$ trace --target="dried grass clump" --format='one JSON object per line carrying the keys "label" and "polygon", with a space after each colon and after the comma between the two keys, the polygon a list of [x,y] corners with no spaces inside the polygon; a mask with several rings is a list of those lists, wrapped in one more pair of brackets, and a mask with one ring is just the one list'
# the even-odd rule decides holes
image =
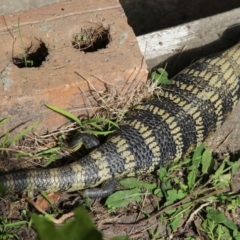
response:
{"label": "dried grass clump", "polygon": [[[56,153],[58,158],[69,155],[69,151],[67,149],[67,140],[71,138],[80,127],[75,123],[68,123],[53,132],[42,135],[38,135],[33,132],[29,135],[25,136],[22,140],[15,144],[13,148],[6,149],[3,159],[9,159],[8,163],[4,167],[2,171],[7,171],[12,169],[27,168],[33,166],[46,164],[45,163],[49,160],[40,156],[36,156],[36,153],[59,146],[62,148]],[[88,107],[99,109],[94,115],[93,118],[97,118],[99,117],[112,120],[118,123],[122,120],[125,114],[130,111],[144,99],[146,99],[152,96],[155,90],[159,88],[156,82],[149,81],[145,83],[138,81],[136,77],[135,80],[128,82],[121,88],[105,81],[106,88],[106,92],[98,92],[90,82],[89,83],[90,89],[95,100],[96,105]],[[86,116],[82,116],[81,120],[87,120]],[[88,106],[91,101],[86,101]],[[0,162],[7,162],[0,159]],[[16,153],[20,154],[16,158]],[[22,154],[23,152],[28,154]]]}

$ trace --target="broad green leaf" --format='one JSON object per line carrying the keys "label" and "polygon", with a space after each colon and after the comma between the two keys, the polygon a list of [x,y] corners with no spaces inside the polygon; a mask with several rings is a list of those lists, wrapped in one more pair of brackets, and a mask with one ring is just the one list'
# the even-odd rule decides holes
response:
{"label": "broad green leaf", "polygon": [[181,214],[178,214],[171,222],[170,220],[170,224],[173,230],[175,230],[179,227],[182,220],[182,218]]}
{"label": "broad green leaf", "polygon": [[144,188],[150,191],[154,190],[156,187],[157,186],[156,183],[151,184],[137,179],[138,178],[126,178],[122,180],[121,179],[120,184],[123,186],[127,188]]}
{"label": "broad green leaf", "polygon": [[61,236],[61,233],[55,227],[53,223],[42,216],[32,213],[31,216],[32,219],[36,229],[38,233],[38,236],[40,240],[51,240],[53,239],[64,240],[64,236]]}
{"label": "broad green leaf", "polygon": [[160,68],[157,69],[157,70],[151,73],[151,79],[155,81],[159,84],[166,84],[168,85],[172,83],[171,80],[168,79],[168,73],[164,70],[166,69]]}
{"label": "broad green leaf", "polygon": [[159,189],[155,189],[153,193],[155,194],[153,195],[157,195],[155,196],[162,198],[163,196],[163,191],[162,193],[161,189],[157,188]]}
{"label": "broad green leaf", "polygon": [[203,151],[202,160],[202,173],[204,174],[208,173],[210,168],[212,164],[213,159],[212,158],[212,154],[210,150],[211,149],[205,149],[204,153]]}
{"label": "broad green leaf", "polygon": [[177,171],[181,171],[183,167],[187,165],[191,165],[192,159],[190,158],[186,158],[182,160],[181,158],[181,161],[177,160],[174,160],[170,166],[168,168],[168,179],[169,177],[169,173],[171,174],[172,172]]}
{"label": "broad green leaf", "polygon": [[181,182],[179,184],[181,190],[184,192],[188,189],[188,186]]}
{"label": "broad green leaf", "polygon": [[174,176],[176,177],[173,177],[172,181],[176,184],[179,184],[180,182],[180,180],[178,176]]}
{"label": "broad green leaf", "polygon": [[219,224],[223,224],[230,229],[235,230],[237,230],[238,229],[236,224],[225,216],[223,212],[220,211],[213,208],[210,208],[208,209],[207,218]]}
{"label": "broad green leaf", "polygon": [[162,75],[160,76],[167,77],[168,77],[168,74],[166,70],[162,68],[158,68],[156,72],[160,74]]}
{"label": "broad green leaf", "polygon": [[166,180],[168,181],[162,181],[161,184],[161,189],[165,191],[169,190],[173,188],[171,182],[171,180]]}
{"label": "broad green leaf", "polygon": [[202,144],[203,145],[198,146],[194,152],[193,154],[192,161],[195,162],[193,161],[198,161],[200,157],[200,160],[202,158],[202,154],[205,148],[206,147]]}
{"label": "broad green leaf", "polygon": [[228,165],[230,165],[232,170],[232,174],[235,175],[240,166],[240,159],[237,160],[239,161],[229,162]]}
{"label": "broad green leaf", "polygon": [[196,170],[192,170],[188,175],[187,177],[188,181],[188,186],[190,190],[194,185],[196,180],[196,173],[197,171]]}
{"label": "broad green leaf", "polygon": [[[174,214],[176,213],[177,209],[175,208],[171,208],[173,209],[169,209],[163,212],[166,214],[170,217]],[[172,204],[172,203],[165,202],[164,206],[168,206]]]}
{"label": "broad green leaf", "polygon": [[74,210],[75,215],[74,219],[69,221],[59,228],[55,227],[53,223],[49,220],[44,217],[43,216],[32,213],[31,216],[36,229],[40,240],[50,240],[54,239],[61,240],[79,240],[81,239],[86,240],[84,239],[91,240],[101,240],[103,239],[101,234],[94,226],[92,222],[85,209],[84,209],[80,207]]}
{"label": "broad green leaf", "polygon": [[[87,212],[84,208],[80,207],[78,207],[78,208],[74,210],[75,217],[75,221],[70,222],[70,223],[71,224],[63,226],[66,228],[61,230],[61,232],[65,232],[70,236],[74,234],[73,239],[75,240],[79,239],[79,236],[81,236],[81,239],[94,240],[102,240],[102,234],[97,230],[92,222],[92,221]],[[67,238],[65,239],[70,239],[68,238]]]}
{"label": "broad green leaf", "polygon": [[214,174],[215,175],[212,175],[213,180],[215,180],[215,184],[216,182],[219,178],[222,174],[223,176],[225,165],[225,161],[222,162],[222,163],[218,168]]}
{"label": "broad green leaf", "polygon": [[162,167],[160,167],[159,170],[159,178],[162,182],[167,175],[167,171],[166,168]]}
{"label": "broad green leaf", "polygon": [[[238,232],[237,231],[234,235],[234,239],[236,240],[240,240],[240,233]],[[230,239],[230,238],[229,237],[229,239]]]}
{"label": "broad green leaf", "polygon": [[218,236],[218,240],[220,236],[221,238],[222,239],[231,239],[231,235],[229,229],[226,227],[220,224],[218,224],[216,229],[214,229],[216,233],[216,236]]}
{"label": "broad green leaf", "polygon": [[181,190],[171,189],[172,190],[168,190],[167,193],[167,200],[166,204],[168,205],[173,203],[177,200],[180,200],[184,198],[185,196],[186,198],[186,193],[182,192]]}
{"label": "broad green leaf", "polygon": [[171,181],[169,180],[167,181],[165,181],[160,183],[162,192],[164,195],[166,199],[168,195],[167,192],[167,191],[172,189],[173,188],[171,184]]}
{"label": "broad green leaf", "polygon": [[231,202],[234,208],[235,207],[240,207],[240,196],[238,196],[240,195],[236,196],[236,198],[231,201]]}
{"label": "broad green leaf", "polygon": [[216,196],[208,196],[210,197],[206,197],[205,200],[207,202],[214,202],[218,201],[218,197]]}
{"label": "broad green leaf", "polygon": [[192,159],[190,158],[186,158],[182,161],[180,162],[185,165],[186,165],[190,163],[191,161],[192,163]]}
{"label": "broad green leaf", "polygon": [[229,186],[229,185],[231,181],[231,174],[230,173],[228,174],[224,174],[219,177],[219,183],[220,187],[225,187]]}
{"label": "broad green leaf", "polygon": [[114,208],[123,207],[127,206],[130,202],[135,201],[139,202],[141,199],[141,192],[139,188],[132,188],[134,189],[118,191],[114,193],[108,197],[105,203],[109,208]]}

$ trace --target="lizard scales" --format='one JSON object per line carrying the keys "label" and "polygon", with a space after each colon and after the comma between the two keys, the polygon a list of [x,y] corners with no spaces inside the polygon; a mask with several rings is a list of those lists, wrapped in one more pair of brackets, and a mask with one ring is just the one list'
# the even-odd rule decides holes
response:
{"label": "lizard scales", "polygon": [[171,85],[155,92],[154,96],[144,101],[129,112],[121,123],[120,128],[106,143],[100,146],[81,159],[69,165],[53,169],[45,169],[25,170],[13,173],[8,173],[0,176],[0,182],[6,187],[7,192],[30,191],[44,191],[48,192],[63,191],[72,191],[90,188],[96,186],[113,177],[119,178],[125,176],[145,172],[150,172],[166,162],[183,157],[201,143],[222,124],[233,108],[236,104],[240,95],[240,42],[237,45],[225,51],[199,60],[185,69],[173,78]]}

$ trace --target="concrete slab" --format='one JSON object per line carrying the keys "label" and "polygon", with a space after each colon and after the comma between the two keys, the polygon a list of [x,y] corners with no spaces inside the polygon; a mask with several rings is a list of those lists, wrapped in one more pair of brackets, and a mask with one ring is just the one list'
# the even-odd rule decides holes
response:
{"label": "concrete slab", "polygon": [[[117,86],[118,90],[127,86],[129,93],[141,81],[146,81],[148,72],[135,36],[131,28],[127,23],[127,19],[121,6],[117,0],[86,1],[82,0],[45,6],[40,8],[2,16],[0,20],[0,40],[1,44],[0,53],[0,84],[1,110],[0,119],[11,116],[10,126],[6,125],[2,131],[21,125],[21,128],[36,121],[42,121],[36,131],[42,133],[55,130],[68,120],[46,108],[44,104],[49,103],[72,112],[76,115],[91,114],[96,110],[92,95],[90,90],[104,91],[107,83]],[[109,30],[109,43],[104,47],[96,51],[88,52],[80,51],[75,40],[82,41],[81,30],[92,29],[94,24],[96,30],[102,27]],[[24,52],[31,54],[36,47],[35,38],[39,44],[44,43],[46,49],[40,51],[40,55],[48,52],[46,58],[39,67],[28,67],[20,68],[13,64],[21,60],[23,64]],[[95,45],[91,50],[97,50]],[[34,58],[33,63],[38,61]]]}

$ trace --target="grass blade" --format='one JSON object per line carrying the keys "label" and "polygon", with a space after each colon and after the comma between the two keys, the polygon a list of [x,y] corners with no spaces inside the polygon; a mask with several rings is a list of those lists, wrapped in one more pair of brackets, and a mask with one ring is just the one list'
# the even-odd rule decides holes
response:
{"label": "grass blade", "polygon": [[45,106],[54,111],[68,118],[73,121],[77,122],[80,126],[82,126],[82,122],[81,121],[78,117],[71,113],[58,107],[48,104],[45,104]]}
{"label": "grass blade", "polygon": [[41,122],[36,122],[34,123],[27,128],[25,129],[20,133],[8,141],[7,141],[6,145],[9,146],[13,143],[19,140],[20,139],[30,131],[37,126],[39,126],[37,125]]}
{"label": "grass blade", "polygon": [[1,120],[0,121],[0,126],[4,125],[4,124],[10,120],[10,117],[6,117],[8,118],[5,118]]}
{"label": "grass blade", "polygon": [[100,122],[103,123],[107,123],[116,127],[118,127],[118,124],[108,119],[100,118],[95,118],[91,119],[84,121],[83,126],[90,124],[94,124],[95,122],[95,124]]}

